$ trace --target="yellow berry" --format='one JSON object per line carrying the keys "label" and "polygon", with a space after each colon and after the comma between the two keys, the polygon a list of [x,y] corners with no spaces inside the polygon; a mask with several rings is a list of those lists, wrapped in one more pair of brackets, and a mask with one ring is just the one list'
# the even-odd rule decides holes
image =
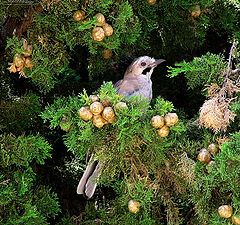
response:
{"label": "yellow berry", "polygon": [[85,13],[85,12],[81,10],[78,10],[74,12],[73,17],[75,21],[80,21],[84,19]]}
{"label": "yellow berry", "polygon": [[211,154],[215,156],[219,151],[219,149],[217,145],[213,143],[208,146],[208,150]]}
{"label": "yellow berry", "polygon": [[104,31],[105,36],[111,36],[112,35],[114,31],[112,26],[106,23],[102,26],[102,27]]}
{"label": "yellow berry", "polygon": [[103,49],[102,55],[104,59],[110,59],[111,58],[113,54],[111,49],[105,49],[104,51]]}
{"label": "yellow berry", "polygon": [[228,205],[223,205],[219,207],[218,210],[219,216],[223,218],[229,218],[231,217],[233,213],[233,209],[232,206]]}
{"label": "yellow berry", "polygon": [[162,128],[164,126],[165,120],[164,122],[164,117],[157,115],[155,116],[153,116],[151,120],[151,125],[155,128]]}
{"label": "yellow berry", "polygon": [[178,123],[178,117],[176,113],[167,113],[164,118],[165,120],[165,124],[168,126],[173,126]]}
{"label": "yellow berry", "polygon": [[159,136],[162,137],[167,137],[169,134],[170,130],[168,126],[164,125],[163,127],[157,130]]}
{"label": "yellow berry", "polygon": [[91,111],[94,115],[98,115],[101,114],[102,110],[103,112],[103,107],[102,103],[98,102],[94,102],[90,105],[90,109]]}
{"label": "yellow berry", "polygon": [[79,110],[79,114],[80,118],[84,120],[85,121],[91,120],[93,116],[92,112],[90,111],[89,107],[81,107]]}
{"label": "yellow berry", "polygon": [[234,215],[234,217],[233,215],[231,219],[233,224],[236,225],[240,225],[240,215]]}
{"label": "yellow berry", "polygon": [[105,38],[105,34],[103,28],[99,27],[95,27],[92,31],[92,36],[93,40],[97,41],[101,41]]}
{"label": "yellow berry", "polygon": [[100,100],[98,96],[96,95],[90,95],[89,97],[92,102],[99,102]]}
{"label": "yellow berry", "polygon": [[149,5],[155,5],[156,4],[156,0],[147,0]]}
{"label": "yellow berry", "polygon": [[105,23],[105,18],[103,14],[101,13],[97,13],[95,16],[97,20],[97,24],[95,25],[99,26],[103,26]]}
{"label": "yellow berry", "polygon": [[106,123],[107,125],[107,121],[104,120],[101,115],[94,115],[93,118],[93,122],[94,126],[98,127],[96,128],[102,128]]}
{"label": "yellow berry", "polygon": [[130,200],[128,203],[128,207],[129,211],[133,213],[137,213],[140,209],[140,202],[139,202],[135,200]]}
{"label": "yellow berry", "polygon": [[201,149],[199,153],[197,159],[198,157],[198,160],[206,164],[208,164],[211,160],[211,154],[204,148],[202,149]]}
{"label": "yellow berry", "polygon": [[102,117],[107,121],[110,123],[112,123],[115,119],[115,115],[114,111],[112,107],[105,107],[102,113]]}

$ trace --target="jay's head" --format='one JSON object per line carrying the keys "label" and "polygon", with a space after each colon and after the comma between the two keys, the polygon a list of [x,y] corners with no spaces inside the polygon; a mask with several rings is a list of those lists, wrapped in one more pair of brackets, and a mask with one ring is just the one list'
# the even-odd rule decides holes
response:
{"label": "jay's head", "polygon": [[154,68],[166,60],[162,59],[155,59],[148,56],[141,56],[133,61],[131,65],[130,65],[126,71],[125,76],[138,75],[143,74],[150,77],[152,73]]}

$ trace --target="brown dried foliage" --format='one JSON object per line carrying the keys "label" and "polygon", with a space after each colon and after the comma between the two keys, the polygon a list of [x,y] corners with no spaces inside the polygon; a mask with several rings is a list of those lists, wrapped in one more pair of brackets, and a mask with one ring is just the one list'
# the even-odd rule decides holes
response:
{"label": "brown dried foliage", "polygon": [[233,83],[230,79],[226,79],[222,88],[220,90],[215,84],[211,85],[208,89],[208,93],[210,94],[210,99],[204,102],[203,106],[200,109],[200,114],[199,121],[198,121],[200,125],[211,129],[215,132],[222,131],[226,131],[231,121],[234,121],[235,114],[229,109],[230,102],[235,99],[232,97],[235,92],[239,92],[239,88],[235,85]]}
{"label": "brown dried foliage", "polygon": [[232,68],[232,60],[234,52],[236,49],[237,42],[234,39],[230,52],[228,62],[228,66],[224,74],[224,80],[223,84],[221,88],[216,84],[212,84],[211,86],[207,88],[208,92],[209,100],[205,101],[203,105],[200,109],[200,117],[198,121],[200,125],[211,129],[215,132],[222,131],[226,131],[231,121],[235,121],[234,120],[235,115],[229,108],[230,103],[236,98],[233,97],[235,93],[240,92],[240,88],[238,87],[239,83],[236,79],[232,78],[233,80],[229,79],[230,76],[235,74],[239,72],[238,68],[234,70]]}

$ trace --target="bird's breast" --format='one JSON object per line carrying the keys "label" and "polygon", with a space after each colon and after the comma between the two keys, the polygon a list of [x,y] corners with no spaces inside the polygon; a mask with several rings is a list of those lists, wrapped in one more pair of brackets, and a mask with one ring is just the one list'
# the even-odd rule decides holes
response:
{"label": "bird's breast", "polygon": [[137,92],[133,95],[137,95],[142,96],[146,98],[151,100],[152,98],[152,83],[151,79],[150,79],[146,76],[145,75],[141,75],[140,79],[139,77],[138,79],[138,83],[139,87],[138,92]]}

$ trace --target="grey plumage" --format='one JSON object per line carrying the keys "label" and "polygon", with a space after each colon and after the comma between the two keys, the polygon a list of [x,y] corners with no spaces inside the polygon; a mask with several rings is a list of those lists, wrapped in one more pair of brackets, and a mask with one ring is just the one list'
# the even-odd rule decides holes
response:
{"label": "grey plumage", "polygon": [[86,168],[82,177],[78,185],[77,190],[77,194],[83,194],[89,198],[91,198],[93,195],[95,191],[97,185],[97,181],[101,173],[101,169],[102,165],[103,164],[98,161],[93,159],[93,157],[91,157]]}
{"label": "grey plumage", "polygon": [[146,56],[142,56],[133,61],[133,62],[127,69],[122,80],[118,81],[115,85],[115,87],[118,93],[127,97],[139,95],[137,96],[141,96],[150,100],[152,99],[152,85],[151,76],[153,72],[153,69],[159,64],[166,61],[162,59],[156,60],[153,58]]}
{"label": "grey plumage", "polygon": [[[147,56],[143,56],[134,60],[130,66],[127,69],[122,80],[118,81],[114,86],[119,94],[124,96],[128,98],[132,96],[140,96],[149,100],[153,99],[152,98],[152,85],[151,76],[155,67],[166,60],[161,59],[157,60],[153,58]],[[90,199],[93,195],[97,186],[98,180],[101,174],[102,168],[105,166],[101,162],[94,160],[93,156],[92,156],[80,181],[77,188],[77,194],[83,194]]]}

